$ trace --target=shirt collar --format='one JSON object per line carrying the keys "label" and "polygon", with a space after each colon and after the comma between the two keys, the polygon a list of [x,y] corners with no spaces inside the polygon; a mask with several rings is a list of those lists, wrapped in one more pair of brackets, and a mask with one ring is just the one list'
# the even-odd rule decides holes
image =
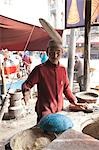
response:
{"label": "shirt collar", "polygon": [[59,61],[57,65],[52,63],[51,62],[49,59],[46,61],[46,64],[52,67],[57,67],[60,65]]}

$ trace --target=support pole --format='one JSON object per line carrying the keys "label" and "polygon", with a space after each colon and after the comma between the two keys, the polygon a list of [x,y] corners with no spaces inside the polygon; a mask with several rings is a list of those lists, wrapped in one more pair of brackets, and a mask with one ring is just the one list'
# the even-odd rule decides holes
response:
{"label": "support pole", "polygon": [[76,46],[76,42],[75,29],[71,29],[70,40],[69,48],[68,53],[68,75],[70,83],[70,88],[73,89],[73,84],[74,70],[74,64],[75,52]]}
{"label": "support pole", "polygon": [[4,68],[2,64],[3,63],[0,63],[1,75],[1,94],[2,94],[6,95],[6,79],[4,73]]}
{"label": "support pole", "polygon": [[91,0],[86,0],[85,11],[85,15],[86,13],[85,18],[85,36],[84,40],[85,38],[84,51],[84,83],[85,91],[88,91],[90,88],[90,69],[89,71],[90,65],[90,34],[91,20]]}

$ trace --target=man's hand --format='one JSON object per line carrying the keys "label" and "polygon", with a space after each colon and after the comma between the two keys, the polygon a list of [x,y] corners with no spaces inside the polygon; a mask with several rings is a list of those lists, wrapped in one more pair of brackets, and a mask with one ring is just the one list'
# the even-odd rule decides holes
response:
{"label": "man's hand", "polygon": [[30,90],[29,90],[25,92],[23,97],[25,104],[26,106],[29,100],[30,98],[31,100],[31,95]]}
{"label": "man's hand", "polygon": [[85,113],[92,113],[93,111],[93,109],[88,107],[88,104],[84,103],[85,104],[80,103],[80,105],[78,102],[77,104],[73,105],[75,104],[70,104],[69,106],[69,110],[74,111],[83,111]]}
{"label": "man's hand", "polygon": [[83,111],[87,109],[88,107],[88,105],[87,104],[75,103],[76,104],[71,104],[69,105],[69,109],[75,111]]}
{"label": "man's hand", "polygon": [[79,103],[77,103],[74,105],[80,109],[84,110],[88,108],[88,104],[84,103],[85,104]]}

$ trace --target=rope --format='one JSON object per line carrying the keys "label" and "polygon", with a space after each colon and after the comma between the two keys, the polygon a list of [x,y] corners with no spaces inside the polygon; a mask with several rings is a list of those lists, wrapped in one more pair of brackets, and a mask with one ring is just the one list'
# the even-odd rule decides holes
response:
{"label": "rope", "polygon": [[30,33],[25,46],[23,51],[25,51],[28,45],[30,40],[35,27],[34,25]]}

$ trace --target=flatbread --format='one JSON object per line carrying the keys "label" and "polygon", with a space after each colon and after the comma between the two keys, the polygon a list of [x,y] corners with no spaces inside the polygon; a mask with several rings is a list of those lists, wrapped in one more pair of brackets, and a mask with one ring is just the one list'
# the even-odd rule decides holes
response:
{"label": "flatbread", "polygon": [[45,30],[49,35],[52,39],[61,44],[62,44],[62,39],[60,35],[49,23],[45,20],[41,18],[39,18],[39,20],[41,24]]}

